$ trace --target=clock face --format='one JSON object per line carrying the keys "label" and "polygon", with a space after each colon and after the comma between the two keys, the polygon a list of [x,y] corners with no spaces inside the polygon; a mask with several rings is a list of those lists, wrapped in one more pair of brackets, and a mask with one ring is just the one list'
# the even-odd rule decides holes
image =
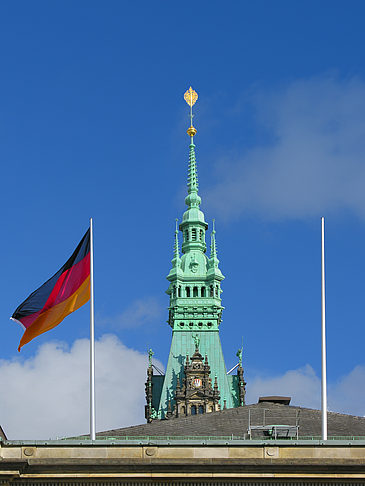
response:
{"label": "clock face", "polygon": [[198,388],[202,386],[202,380],[198,378],[194,378],[193,382],[193,386],[196,388]]}

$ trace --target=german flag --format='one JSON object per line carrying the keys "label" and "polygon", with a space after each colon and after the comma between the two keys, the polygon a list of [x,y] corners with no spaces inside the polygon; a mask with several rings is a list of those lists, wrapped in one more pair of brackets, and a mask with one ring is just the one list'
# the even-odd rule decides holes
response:
{"label": "german flag", "polygon": [[30,295],[14,312],[11,319],[21,324],[25,331],[19,345],[18,351],[27,343],[37,336],[57,326],[65,317],[85,304],[90,298],[90,229],[88,229],[73,254],[60,270],[39,288]]}

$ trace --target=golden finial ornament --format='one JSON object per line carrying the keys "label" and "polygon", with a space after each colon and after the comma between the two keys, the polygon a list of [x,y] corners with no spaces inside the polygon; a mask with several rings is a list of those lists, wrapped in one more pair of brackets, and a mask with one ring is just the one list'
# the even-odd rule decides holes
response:
{"label": "golden finial ornament", "polygon": [[185,92],[184,97],[184,98],[188,105],[191,107],[195,104],[198,98],[198,94],[191,87]]}
{"label": "golden finial ornament", "polygon": [[198,132],[195,128],[192,123],[193,116],[192,109],[193,105],[197,102],[198,96],[197,92],[193,90],[191,86],[190,87],[186,92],[185,91],[184,98],[185,100],[190,107],[190,119],[191,123],[189,128],[188,128],[187,132],[190,137],[192,137]]}

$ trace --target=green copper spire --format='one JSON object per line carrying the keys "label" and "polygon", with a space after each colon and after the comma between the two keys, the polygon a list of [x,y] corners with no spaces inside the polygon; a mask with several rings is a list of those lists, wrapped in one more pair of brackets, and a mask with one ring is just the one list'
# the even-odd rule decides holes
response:
{"label": "green copper spire", "polygon": [[175,235],[174,246],[173,259],[171,260],[172,266],[172,268],[167,278],[169,279],[173,279],[174,278],[182,272],[180,271],[181,265],[181,261],[179,248],[178,231],[178,219],[176,219],[175,228]]}
{"label": "green copper spire", "polygon": [[181,261],[180,260],[179,246],[178,235],[178,220],[176,217],[175,231],[175,235],[174,254],[174,260],[177,262]]}
{"label": "green copper spire", "polygon": [[[167,277],[169,284],[167,291],[170,299],[168,323],[172,330],[172,342],[165,375],[153,377],[154,396],[152,406],[156,409],[157,417],[166,418],[173,416],[176,404],[176,391],[184,381],[185,370],[199,349],[199,356],[206,356],[206,365],[210,370],[210,374],[221,409],[226,405],[228,409],[239,405],[234,377],[227,375],[219,334],[223,308],[221,300],[221,281],[225,278],[220,271],[216,245],[214,221],[211,237],[210,258],[206,254],[206,232],[208,228],[204,214],[200,209],[201,199],[198,193],[198,180],[194,138],[197,132],[192,123],[192,106],[199,96],[191,87],[183,96],[190,107],[190,117],[191,125],[187,131],[190,138],[188,170],[188,193],[185,199],[187,208],[183,215],[182,220],[175,230],[174,255],[172,261],[172,267]],[[178,231],[182,232],[182,254],[180,257]],[[191,413],[186,409],[186,414]]]}
{"label": "green copper spire", "polygon": [[215,230],[215,219],[213,219],[213,227],[211,235],[211,251],[210,258],[213,259],[217,259],[216,241],[215,238],[216,231]]}

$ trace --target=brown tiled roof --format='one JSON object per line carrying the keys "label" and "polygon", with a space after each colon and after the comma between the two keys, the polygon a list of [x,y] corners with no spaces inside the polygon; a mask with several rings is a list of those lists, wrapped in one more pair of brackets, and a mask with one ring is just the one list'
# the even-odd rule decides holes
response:
{"label": "brown tiled roof", "polygon": [[[266,402],[206,414],[163,420],[157,420],[152,423],[105,431],[97,434],[98,437],[108,436],[112,437],[131,436],[233,436],[247,437],[247,433],[250,415],[251,425],[263,425],[265,415],[265,424],[286,425],[295,425],[297,419],[299,424],[299,436],[321,436],[321,411],[305,408]],[[365,418],[332,412],[328,412],[328,436],[365,436]]]}

